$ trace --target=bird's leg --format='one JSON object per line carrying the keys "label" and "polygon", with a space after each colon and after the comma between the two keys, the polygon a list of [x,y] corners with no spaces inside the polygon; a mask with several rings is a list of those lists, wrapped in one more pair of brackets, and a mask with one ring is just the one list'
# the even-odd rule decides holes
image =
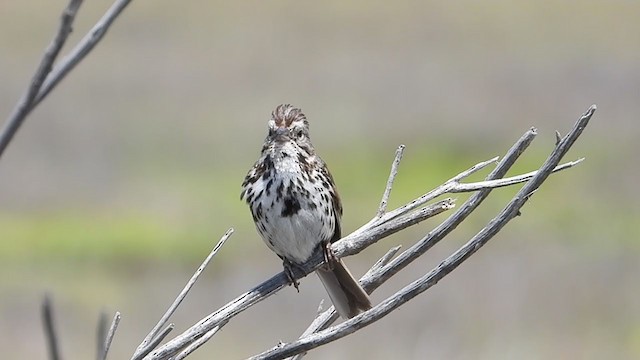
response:
{"label": "bird's leg", "polygon": [[285,258],[283,258],[282,257],[283,261],[284,272],[287,277],[290,284],[294,286],[297,291],[298,293],[299,291],[299,285],[300,283],[295,279],[293,271],[295,264],[294,264]]}

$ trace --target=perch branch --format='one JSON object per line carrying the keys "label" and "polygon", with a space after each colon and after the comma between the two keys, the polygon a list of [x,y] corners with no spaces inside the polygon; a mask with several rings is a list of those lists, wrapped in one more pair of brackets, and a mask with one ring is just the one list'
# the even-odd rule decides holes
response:
{"label": "perch branch", "polygon": [[[161,332],[161,328],[165,325],[189,292],[195,284],[201,274],[220,249],[234,232],[233,228],[230,228],[222,237],[190,279],[178,296],[158,322],[138,347],[133,355],[132,359],[141,359],[157,346],[173,327],[172,325],[171,325]],[[160,339],[154,341],[157,337]],[[160,337],[157,336],[160,333]]]}
{"label": "perch branch", "polygon": [[[385,237],[414,224],[453,207],[453,201],[448,199],[420,208],[427,202],[439,196],[459,189],[460,180],[495,162],[496,158],[478,164],[454,177],[441,186],[416,199],[408,204],[385,214],[379,218],[375,218],[353,233],[332,245],[332,249],[337,256],[341,257],[358,253],[363,249]],[[145,359],[166,359],[175,355],[184,348],[215,328],[223,325],[236,315],[277,292],[288,284],[288,280],[284,273],[279,273],[251,290],[243,294],[204,318],[182,333],[150,353]],[[478,198],[471,197],[476,201],[468,204],[465,211],[456,218],[449,220],[446,227],[440,227],[431,232],[428,238],[433,239],[440,239],[442,235],[455,228],[464,217],[477,206]],[[317,252],[309,261],[294,272],[294,277],[298,279],[311,272],[321,265],[323,258],[321,253]],[[391,265],[399,259],[394,259],[381,270],[388,269],[384,274],[393,274]],[[422,239],[421,244],[427,248],[433,245],[436,240]],[[480,191],[495,188],[498,184],[493,183],[478,187]],[[398,257],[406,260],[412,257],[411,253],[405,252]],[[535,173],[534,178],[539,176],[541,169]],[[513,159],[508,159],[501,162],[505,164]],[[530,137],[536,134],[532,128]],[[516,149],[515,152],[519,153],[524,149]],[[506,172],[507,167],[501,167],[502,171]],[[493,174],[502,176],[505,174],[496,174],[497,167]],[[523,182],[527,180],[519,178],[518,182]],[[559,169],[566,168],[563,164]],[[555,166],[549,172],[554,170]]]}
{"label": "perch branch", "polygon": [[553,171],[559,162],[583,131],[596,109],[594,104],[578,121],[568,135],[562,138],[535,176],[527,182],[499,214],[484,228],[463,246],[432,270],[371,309],[355,317],[333,327],[307,336],[288,344],[282,344],[250,359],[282,359],[314,348],[345,336],[378,320],[437,283],[441,279],[452,271],[484,245],[510,221],[518,215],[520,210],[532,195]]}

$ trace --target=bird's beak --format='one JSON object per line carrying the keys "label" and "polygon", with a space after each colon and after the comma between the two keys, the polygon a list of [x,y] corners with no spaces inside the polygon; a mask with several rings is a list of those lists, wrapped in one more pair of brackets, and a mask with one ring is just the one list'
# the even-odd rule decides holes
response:
{"label": "bird's beak", "polygon": [[279,142],[284,142],[288,140],[289,131],[288,130],[286,127],[278,127],[275,131],[275,137],[274,139]]}

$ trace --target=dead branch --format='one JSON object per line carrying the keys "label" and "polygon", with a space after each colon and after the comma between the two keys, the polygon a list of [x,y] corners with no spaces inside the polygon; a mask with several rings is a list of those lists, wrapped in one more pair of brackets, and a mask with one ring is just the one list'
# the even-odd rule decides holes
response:
{"label": "dead branch", "polygon": [[99,42],[115,20],[132,0],[116,0],[111,7],[88,33],[83,38],[76,46],[57,66],[53,67],[54,63],[72,30],[73,22],[83,0],[70,0],[62,15],[60,25],[57,33],[45,52],[38,68],[32,78],[30,85],[6,121],[0,136],[0,158],[28,115],[75,66],[84,59]]}
{"label": "dead branch", "polygon": [[[321,330],[333,321],[332,308],[321,314],[301,338],[294,342],[280,345],[254,357],[256,359],[279,359],[299,354],[347,335],[378,320],[432,286],[458,266],[482,246],[512,219],[519,214],[519,210],[533,193],[551,173],[575,166],[580,160],[558,165],[562,158],[581,133],[596,109],[595,104],[580,118],[571,132],[559,142],[540,170],[504,179],[501,179],[535,137],[536,129],[530,129],[508,152],[483,182],[461,183],[466,177],[496,162],[497,158],[482,162],[462,172],[435,189],[396,209],[385,213],[386,206],[403,148],[399,148],[378,210],[373,219],[352,233],[332,245],[333,251],[340,257],[356,254],[365,248],[394,233],[454,207],[453,199],[445,199],[429,205],[424,204],[448,193],[477,192],[456,212],[417,243],[394,259],[389,261],[390,256],[385,256],[360,280],[368,292],[372,291],[429,249],[459,225],[488,195],[492,189],[528,181],[502,212],[466,244],[444,261],[435,269],[410,284],[370,310],[331,328]],[[174,356],[186,356],[185,351],[201,345],[236,315],[272,295],[288,284],[285,274],[280,273],[238,297],[203,319],[176,337],[148,354],[144,359],[168,359]],[[315,270],[322,262],[322,256],[319,252],[294,274],[297,280]]]}

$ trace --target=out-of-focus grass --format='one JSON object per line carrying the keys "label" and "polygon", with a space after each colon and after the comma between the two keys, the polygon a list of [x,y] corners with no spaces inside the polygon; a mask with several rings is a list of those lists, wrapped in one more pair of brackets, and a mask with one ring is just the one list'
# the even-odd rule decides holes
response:
{"label": "out-of-focus grass", "polygon": [[[0,260],[5,264],[27,261],[61,262],[70,259],[111,263],[127,263],[135,261],[159,261],[190,262],[201,258],[206,244],[212,244],[225,229],[238,223],[252,227],[246,206],[239,199],[240,169],[221,174],[182,172],[161,176],[153,168],[145,170],[144,179],[155,179],[151,186],[168,194],[166,199],[156,199],[157,203],[130,193],[132,204],[140,206],[121,209],[117,204],[96,209],[56,209],[52,212],[28,213],[0,213],[0,226],[3,236],[0,246]],[[584,199],[589,183],[575,180],[591,169],[588,161],[575,168],[553,176],[524,210],[524,216],[518,220],[550,233],[573,234],[565,239],[576,244],[607,248],[625,245],[637,246],[638,229],[635,225],[638,213],[623,205],[607,209],[617,214],[608,214],[612,226],[604,230],[597,222],[588,220],[600,216],[601,207],[608,199],[600,198],[595,193]],[[345,208],[345,229],[352,229],[364,222],[375,212],[388,174],[393,151],[347,151],[348,157],[331,150],[326,158],[339,185]],[[398,206],[422,194],[459,172],[491,156],[480,157],[462,150],[443,152],[439,146],[425,147],[419,149],[407,148],[396,182],[389,207]],[[536,168],[545,158],[541,150],[532,149],[510,174],[526,172]],[[495,190],[488,207],[495,212],[516,192],[515,188]],[[228,255],[232,257],[247,246],[262,246],[251,231],[252,241],[238,241]],[[460,205],[466,198],[466,194],[453,194]],[[471,177],[469,181],[481,180],[486,171]],[[576,198],[580,198],[577,206],[571,206]]]}

